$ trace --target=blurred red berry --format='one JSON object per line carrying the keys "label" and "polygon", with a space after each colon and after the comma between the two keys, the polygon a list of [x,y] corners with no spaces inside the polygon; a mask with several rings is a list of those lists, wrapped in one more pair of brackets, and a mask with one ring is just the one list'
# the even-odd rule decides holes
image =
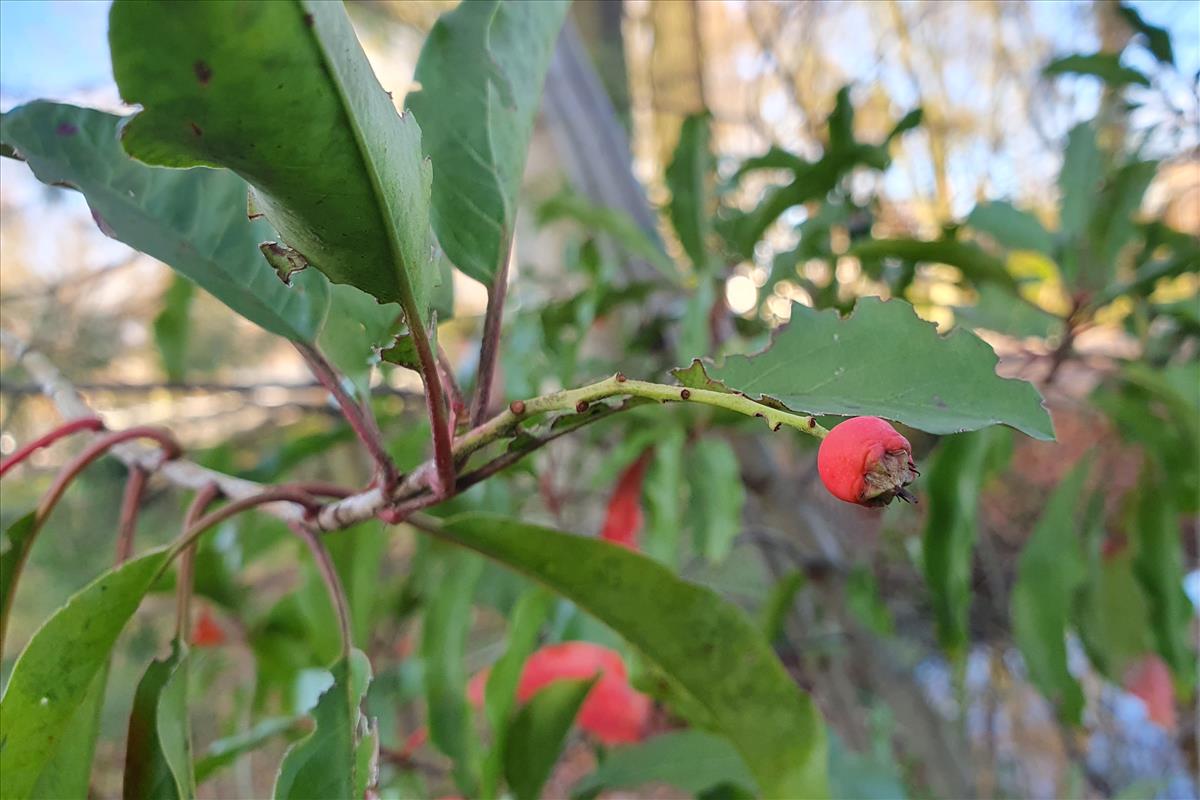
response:
{"label": "blurred red berry", "polygon": [[1142,700],[1146,707],[1148,718],[1166,731],[1173,733],[1177,725],[1174,687],[1169,669],[1163,660],[1156,655],[1151,654],[1145,656],[1127,670],[1124,682],[1125,689]]}
{"label": "blurred red berry", "polygon": [[644,520],[641,498],[644,476],[651,457],[651,451],[647,450],[624,471],[620,477],[608,507],[600,538],[622,545],[631,549],[637,549],[639,536]]}
{"label": "blurred red berry", "polygon": [[588,642],[574,641],[547,646],[532,654],[525,664],[518,688],[518,700],[525,702],[540,689],[556,680],[589,678],[599,673],[600,677],[582,705],[577,721],[580,727],[605,744],[634,743],[642,739],[652,710],[651,699],[635,690],[628,681],[626,669],[620,654],[610,649]]}
{"label": "blurred red berry", "polygon": [[846,420],[834,427],[821,443],[818,455],[818,471],[823,483],[830,493],[841,500],[866,506],[886,506],[895,496],[911,503],[916,498],[905,489],[919,474],[913,461],[910,443],[885,420],[875,417],[858,417]]}
{"label": "blurred red berry", "polygon": [[192,645],[199,648],[220,646],[225,643],[226,639],[224,631],[216,621],[208,608],[202,610],[195,624],[191,639]]}

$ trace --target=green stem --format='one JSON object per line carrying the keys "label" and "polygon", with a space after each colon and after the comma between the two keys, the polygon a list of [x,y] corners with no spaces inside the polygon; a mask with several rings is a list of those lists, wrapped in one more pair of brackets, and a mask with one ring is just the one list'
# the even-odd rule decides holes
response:
{"label": "green stem", "polygon": [[466,456],[503,437],[523,420],[550,412],[582,411],[592,402],[614,397],[633,397],[666,402],[691,402],[715,407],[754,417],[761,417],[774,431],[785,425],[822,440],[829,432],[810,416],[797,414],[765,405],[740,394],[627,379],[618,373],[607,379],[579,388],[555,392],[510,404],[509,408],[467,433],[455,442],[454,453],[456,457]]}

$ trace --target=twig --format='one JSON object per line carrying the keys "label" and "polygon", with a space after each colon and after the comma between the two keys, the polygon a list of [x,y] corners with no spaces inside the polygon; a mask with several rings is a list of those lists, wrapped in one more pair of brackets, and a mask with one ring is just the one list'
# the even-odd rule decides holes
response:
{"label": "twig", "polygon": [[343,388],[340,377],[321,353],[312,345],[293,341],[295,347],[321,385],[333,396],[346,420],[370,455],[381,477],[385,488],[390,489],[396,483],[397,471],[382,442],[382,435],[369,407],[354,400]]}
{"label": "twig", "polygon": [[136,465],[129,469],[129,474],[126,481],[119,518],[116,552],[116,564],[121,565],[133,555],[137,520],[141,502],[148,475],[148,471]]}
{"label": "twig", "polygon": [[37,507],[29,527],[14,545],[19,548],[0,602],[0,653],[3,647],[9,615],[22,568],[43,525],[69,485],[86,467],[119,444],[134,438],[151,438],[157,440],[168,458],[177,457],[179,449],[170,434],[161,429],[143,426],[111,433],[107,433],[92,440],[82,452],[62,467]]}
{"label": "twig", "polygon": [[290,527],[309,549],[316,563],[337,615],[342,648],[340,653],[344,659],[349,657],[353,643],[348,601],[341,581],[327,550],[320,539],[310,526],[303,523],[293,523]]}
{"label": "twig", "polygon": [[77,432],[84,430],[95,432],[104,429],[103,421],[93,416],[74,420],[63,424],[53,430],[29,443],[15,452],[8,458],[0,462],[0,477],[27,458],[36,451],[52,444],[60,439]]}
{"label": "twig", "polygon": [[423,326],[421,315],[411,294],[407,294],[400,300],[418,358],[422,380],[424,385],[426,404],[431,426],[434,454],[434,469],[432,473],[426,473],[434,494],[440,497],[447,497],[453,491],[454,479],[456,469],[452,452],[453,433],[449,425],[436,359],[431,348],[429,337]]}
{"label": "twig", "polygon": [[480,425],[488,414],[496,364],[498,360],[502,318],[506,297],[511,245],[512,238],[510,234],[501,249],[502,257],[496,267],[496,272],[488,292],[488,299],[480,348],[479,366],[477,371],[475,392],[471,412],[470,423],[472,428]]}
{"label": "twig", "polygon": [[[189,642],[191,637],[190,606],[194,579],[195,543],[184,550],[178,568],[176,594],[176,619],[175,638],[181,642]],[[186,511],[183,521],[184,532],[201,518],[207,507],[220,496],[220,489],[214,484],[210,484],[198,492]]]}

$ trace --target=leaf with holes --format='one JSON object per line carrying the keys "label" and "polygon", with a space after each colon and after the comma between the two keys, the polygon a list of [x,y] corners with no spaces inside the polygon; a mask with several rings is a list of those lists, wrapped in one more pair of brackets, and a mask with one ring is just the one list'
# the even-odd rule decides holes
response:
{"label": "leaf with holes", "polygon": [[412,117],[401,117],[371,69],[342,4],[297,0],[264,3],[236,2],[169,5],[122,0],[111,7],[109,34],[114,74],[124,99],[144,106],[121,130],[125,150],[142,161],[169,167],[224,166],[239,174],[254,187],[254,204],[290,246],[334,282],[350,284],[384,302],[399,301],[424,321],[436,276],[429,224],[430,164],[421,156],[420,129]]}
{"label": "leaf with holes", "polygon": [[328,283],[321,274],[306,270],[293,277],[293,286],[284,285],[258,251],[259,244],[276,236],[267,223],[246,219],[246,183],[228,171],[208,169],[169,169],[149,166],[131,158],[121,148],[116,135],[122,119],[99,111],[40,101],[7,112],[0,119],[0,139],[24,158],[37,178],[47,184],[72,186],[85,197],[102,232],[163,262],[216,297],[240,315],[274,334],[301,341],[313,341],[324,322],[328,301]]}

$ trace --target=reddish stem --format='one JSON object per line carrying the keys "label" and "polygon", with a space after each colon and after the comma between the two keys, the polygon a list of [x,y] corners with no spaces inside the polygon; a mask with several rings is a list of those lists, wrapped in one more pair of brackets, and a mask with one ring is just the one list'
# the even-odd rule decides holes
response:
{"label": "reddish stem", "polygon": [[437,349],[437,359],[439,371],[444,389],[448,397],[450,406],[450,420],[449,424],[452,431],[456,430],[458,422],[466,419],[467,409],[461,390],[455,378],[453,368],[440,344]]}
{"label": "reddish stem", "polygon": [[320,503],[307,493],[293,488],[283,487],[267,488],[260,493],[235,500],[206,515],[187,528],[174,545],[170,557],[159,572],[165,571],[171,559],[192,544],[210,528],[242,512],[261,505],[279,502],[290,502],[301,506],[310,514],[314,514],[320,509]]}
{"label": "reddish stem", "polygon": [[[425,390],[427,410],[430,419],[435,461],[434,494],[439,497],[448,497],[454,490],[456,468],[452,448],[453,433],[448,422],[437,364],[427,333],[422,326],[421,317],[414,301],[409,297],[402,299],[402,305],[415,348],[417,352],[421,375]],[[385,493],[390,494],[391,485]]]}
{"label": "reddish stem", "polygon": [[481,424],[488,414],[496,364],[498,359],[502,317],[506,296],[511,240],[502,250],[503,257],[497,268],[489,293],[482,336],[474,399],[471,411],[470,426],[475,427]]}
{"label": "reddish stem", "polygon": [[123,495],[119,519],[116,552],[116,564],[121,565],[133,555],[137,519],[148,474],[142,467],[136,465],[131,467],[127,478]]}
{"label": "reddish stem", "polygon": [[290,526],[293,531],[305,544],[313,556],[336,612],[342,644],[342,657],[348,657],[353,646],[351,626],[348,603],[343,586],[328,552],[317,535],[310,527],[302,523],[295,523]]}
{"label": "reddish stem", "polygon": [[71,482],[89,465],[118,444],[135,438],[151,438],[159,443],[168,459],[180,456],[181,449],[170,433],[162,429],[148,426],[138,426],[124,430],[105,434],[96,438],[78,455],[62,467],[36,509],[32,530],[26,536],[23,549],[17,556],[16,562],[11,571],[5,596],[0,604],[0,651],[3,645],[7,626],[8,613],[11,609],[20,573],[36,539],[47,518]]}
{"label": "reddish stem", "polygon": [[43,522],[75,477],[93,462],[105,454],[113,447],[126,441],[141,438],[153,439],[160,445],[167,461],[178,457],[183,450],[168,430],[150,426],[136,426],[127,429],[106,434],[93,439],[84,450],[62,468],[40,503],[37,512],[39,523]]}
{"label": "reddish stem", "polygon": [[382,442],[382,435],[376,421],[367,407],[355,401],[343,388],[340,377],[321,353],[314,347],[305,343],[295,342],[295,346],[318,381],[335,399],[344,417],[366,449],[382,475],[385,489],[389,490],[394,486],[398,476],[396,469]]}
{"label": "reddish stem", "polygon": [[21,448],[0,463],[0,477],[30,456],[33,452],[50,445],[64,437],[83,430],[92,431],[98,431],[104,429],[104,421],[94,417],[85,417],[65,423]]}
{"label": "reddish stem", "polygon": [[[190,607],[194,577],[194,566],[196,546],[194,542],[184,550],[179,564],[177,577],[176,612],[176,639],[182,642],[188,642],[191,634]],[[208,506],[220,496],[221,492],[215,483],[207,485],[196,493],[184,516],[183,525],[185,532],[201,517]]]}

